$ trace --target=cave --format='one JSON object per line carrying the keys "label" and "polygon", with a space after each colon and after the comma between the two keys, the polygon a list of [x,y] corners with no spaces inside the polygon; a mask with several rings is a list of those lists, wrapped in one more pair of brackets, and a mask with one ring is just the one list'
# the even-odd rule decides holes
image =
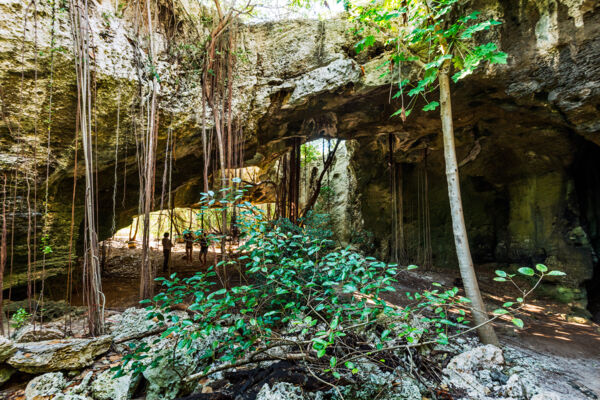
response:
{"label": "cave", "polygon": [[1,398],[112,399],[291,399],[380,400],[433,398],[472,399],[594,399],[600,394],[596,376],[600,351],[600,3],[592,0],[498,0],[316,3],[293,1],[294,7],[267,0],[233,1],[97,0],[33,1],[7,0],[0,3],[0,393]]}

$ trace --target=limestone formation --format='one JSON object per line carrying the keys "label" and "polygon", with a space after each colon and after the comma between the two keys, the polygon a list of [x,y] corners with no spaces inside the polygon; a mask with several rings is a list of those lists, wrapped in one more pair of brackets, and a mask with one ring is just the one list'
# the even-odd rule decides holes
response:
{"label": "limestone formation", "polygon": [[266,384],[260,390],[256,397],[257,400],[303,400],[307,398],[302,394],[302,390],[298,387],[292,384],[283,382],[279,382],[272,385]]}
{"label": "limestone formation", "polygon": [[132,372],[118,378],[114,378],[115,372],[110,371],[109,369],[96,376],[90,387],[91,396],[96,400],[129,400],[131,397],[139,381],[140,376],[134,376]]}
{"label": "limestone formation", "polygon": [[49,373],[36,377],[29,382],[25,390],[25,394],[26,400],[43,400],[50,399],[57,395],[62,393],[62,389],[68,384],[62,373],[58,372]]}
{"label": "limestone formation", "polygon": [[16,331],[14,335],[14,340],[19,343],[34,342],[58,339],[62,339],[64,336],[63,332],[59,329],[50,327],[40,326],[34,327],[34,325],[25,325],[25,326]]}
{"label": "limestone formation", "polygon": [[7,360],[8,364],[20,371],[35,374],[65,370],[77,370],[89,366],[94,360],[98,356],[108,351],[112,341],[110,336],[102,336],[102,337],[86,339],[69,339],[24,343],[17,344],[17,351],[11,358]]}
{"label": "limestone formation", "polygon": [[10,340],[0,335],[0,362],[3,362],[12,356],[16,351],[16,349],[14,343]]}

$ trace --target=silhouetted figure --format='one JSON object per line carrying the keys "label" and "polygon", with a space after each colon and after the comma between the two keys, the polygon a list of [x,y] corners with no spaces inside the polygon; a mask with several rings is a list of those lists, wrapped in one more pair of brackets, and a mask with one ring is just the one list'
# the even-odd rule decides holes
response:
{"label": "silhouetted figure", "polygon": [[207,261],[207,255],[209,247],[209,242],[207,237],[205,233],[203,233],[199,241],[200,245],[200,251],[199,260],[203,263],[201,264],[206,265]]}
{"label": "silhouetted figure", "polygon": [[173,245],[169,237],[169,232],[165,232],[162,240],[163,254],[164,259],[163,266],[163,272],[167,272],[168,270],[168,266]]}
{"label": "silhouetted figure", "polygon": [[193,249],[193,244],[194,240],[192,234],[188,232],[188,233],[184,234],[185,247],[186,253],[186,258],[187,262],[191,264],[192,263]]}

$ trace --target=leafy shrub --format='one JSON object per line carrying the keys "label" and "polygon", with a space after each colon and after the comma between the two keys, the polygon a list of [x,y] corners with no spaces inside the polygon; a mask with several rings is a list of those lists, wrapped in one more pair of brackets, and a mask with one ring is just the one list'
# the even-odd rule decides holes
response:
{"label": "leafy shrub", "polygon": [[[332,379],[355,373],[360,369],[359,360],[367,358],[383,363],[397,352],[412,347],[438,343],[447,344],[451,338],[473,329],[466,318],[465,308],[469,307],[469,300],[459,295],[459,288],[446,289],[434,282],[431,290],[405,294],[411,303],[403,308],[385,302],[384,294],[396,291],[394,285],[399,269],[397,265],[383,263],[348,249],[333,248],[327,235],[316,235],[314,226],[307,223],[301,227],[282,221],[268,221],[260,210],[241,200],[244,191],[225,191],[217,203],[213,193],[203,197],[203,201],[238,207],[238,224],[243,240],[237,260],[221,260],[215,268],[222,268],[235,263],[245,264],[245,278],[249,284],[225,288],[215,288],[216,270],[212,267],[189,278],[178,278],[175,273],[169,278],[158,278],[164,291],[142,303],[148,304],[148,317],[169,325],[160,338],[174,338],[178,349],[188,349],[205,369],[187,378],[194,379],[243,364],[272,360],[300,360],[308,369],[330,374]],[[145,369],[150,348],[144,342],[124,358],[119,374],[128,366],[138,373]],[[185,305],[188,317],[184,318],[168,313],[176,306]],[[496,312],[496,317],[519,310],[508,302],[504,308],[506,312]],[[212,342],[199,348],[193,344],[210,337]],[[500,273],[499,277],[512,280],[512,275]],[[529,276],[529,269],[520,272]]]}
{"label": "leafy shrub", "polygon": [[19,308],[16,313],[12,316],[12,326],[14,329],[18,329],[24,326],[31,318],[31,314],[30,314],[23,308]]}

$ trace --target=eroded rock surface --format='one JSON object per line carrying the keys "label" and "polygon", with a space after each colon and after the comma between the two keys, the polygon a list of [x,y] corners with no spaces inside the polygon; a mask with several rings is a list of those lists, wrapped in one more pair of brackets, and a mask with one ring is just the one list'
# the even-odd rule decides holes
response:
{"label": "eroded rock surface", "polygon": [[43,400],[50,399],[61,393],[62,395],[62,389],[68,384],[63,374],[59,372],[55,372],[53,373],[48,373],[34,378],[28,383],[25,392],[25,396],[27,400]]}
{"label": "eroded rock surface", "polygon": [[32,342],[61,339],[64,337],[64,333],[60,329],[49,327],[39,326],[35,327],[32,325],[26,325],[20,329],[15,332],[14,336],[14,340],[19,343]]}
{"label": "eroded rock surface", "polygon": [[103,336],[98,338],[84,339],[70,339],[25,343],[18,344],[16,353],[6,362],[20,371],[34,374],[64,370],[77,370],[89,366],[94,360],[98,356],[108,351],[112,341],[111,336]]}
{"label": "eroded rock surface", "polygon": [[14,343],[10,340],[0,335],[0,362],[3,362],[12,356],[16,351],[16,349]]}

